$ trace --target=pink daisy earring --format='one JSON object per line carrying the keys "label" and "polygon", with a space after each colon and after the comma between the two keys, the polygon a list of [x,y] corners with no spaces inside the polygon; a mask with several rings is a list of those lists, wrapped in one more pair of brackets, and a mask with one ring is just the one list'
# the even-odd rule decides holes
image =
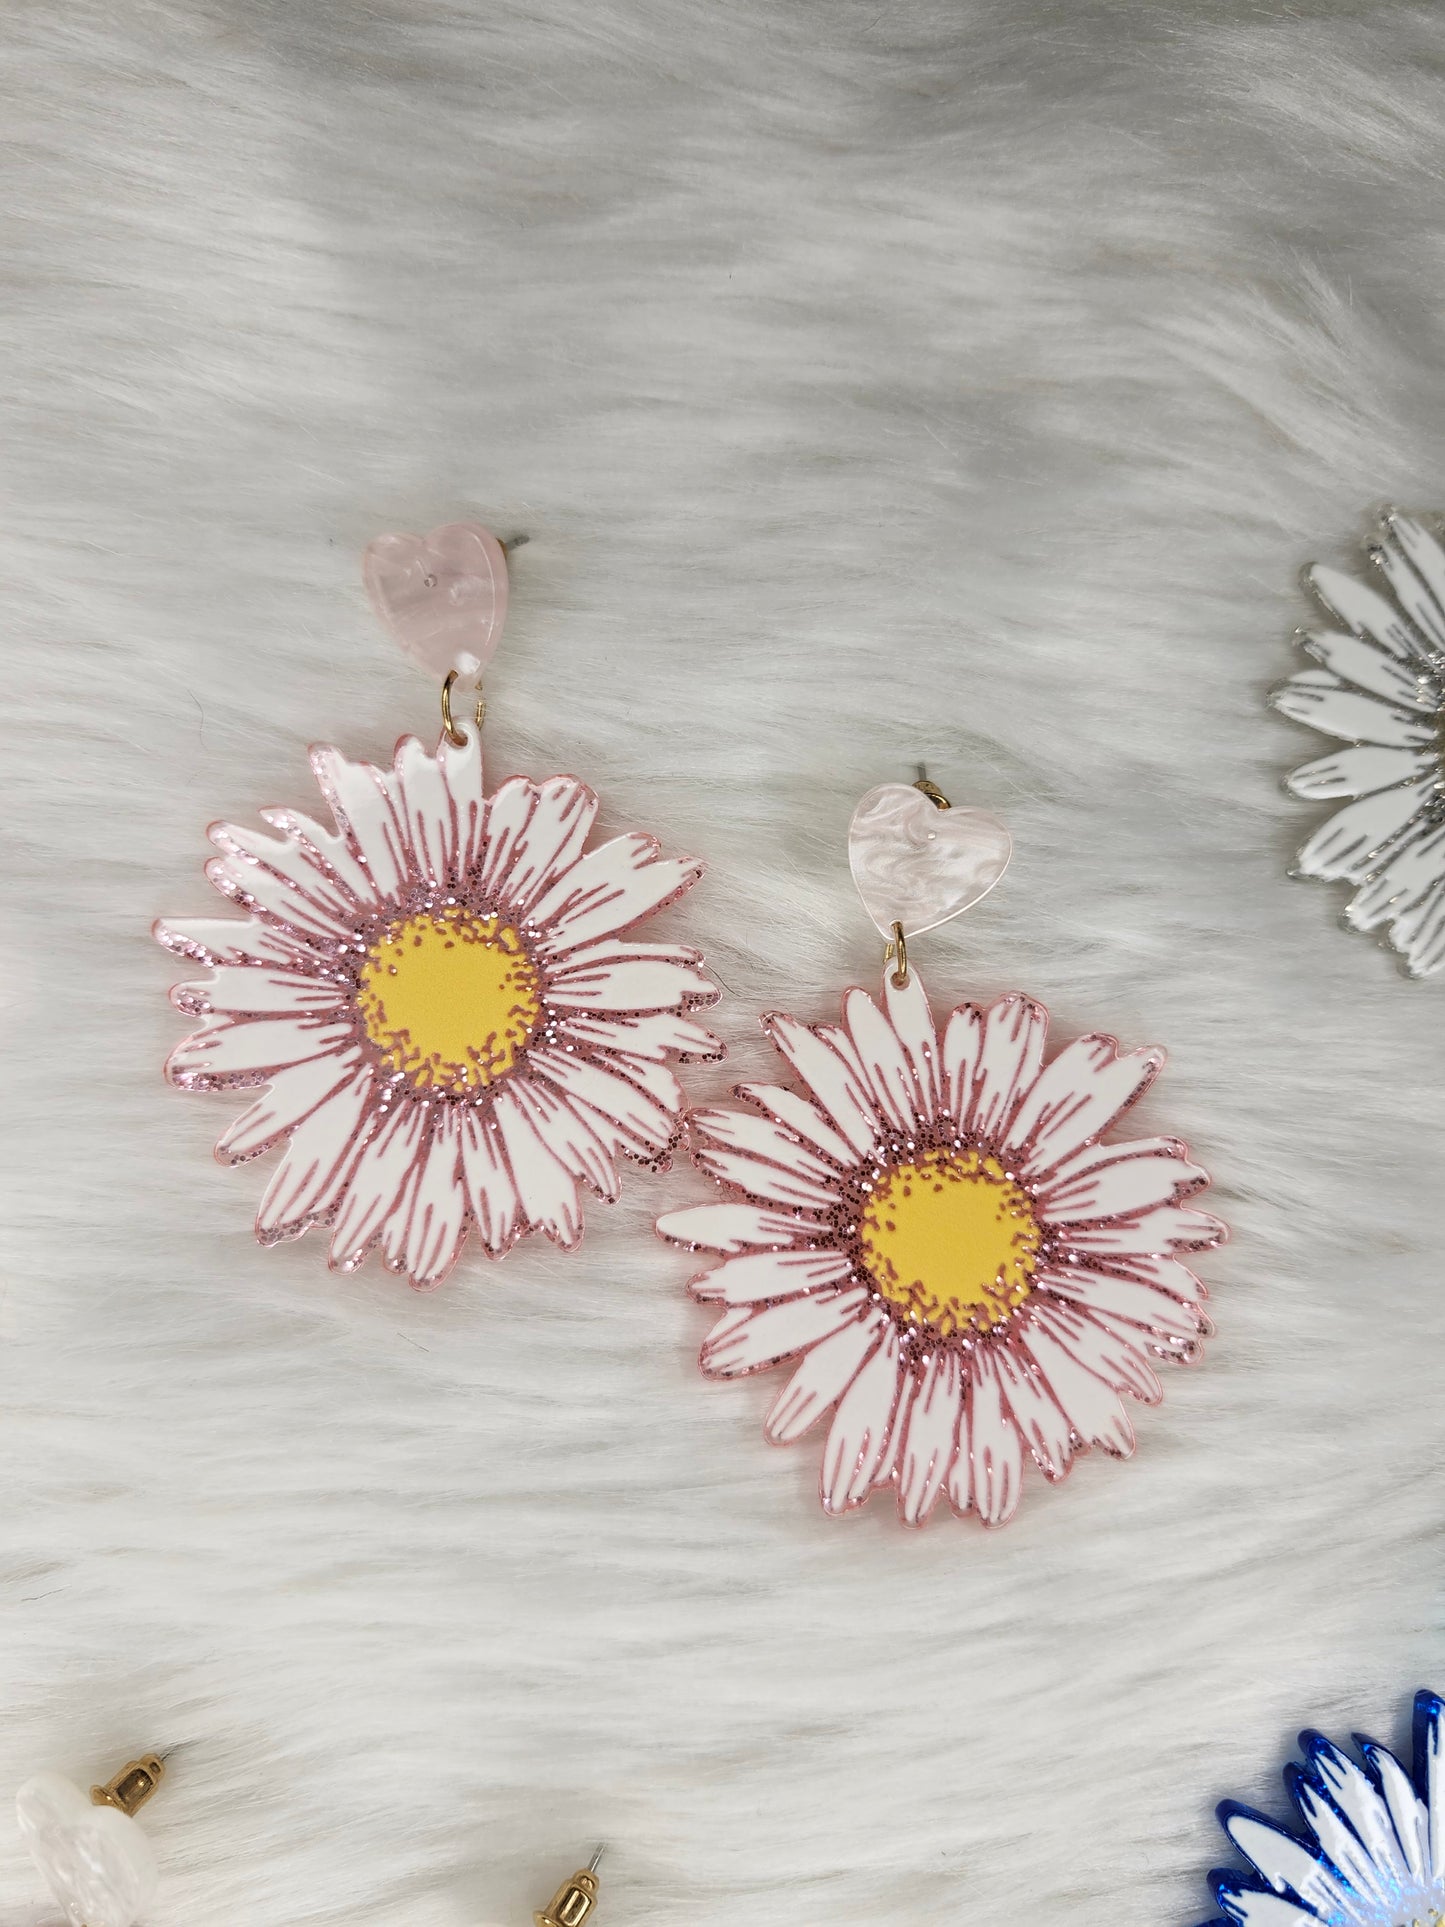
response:
{"label": "pink daisy earring", "polygon": [[[719,1057],[721,1045],[690,1013],[717,1000],[697,951],[639,939],[638,927],[697,882],[700,862],[663,856],[652,836],[633,831],[589,849],[598,798],[575,776],[510,777],[487,795],[482,777],[480,672],[495,651],[507,605],[507,553],[485,527],[457,523],[426,535],[383,535],[366,550],[363,573],[376,611],[407,653],[441,680],[442,734],[435,750],[404,736],[388,768],[350,760],[330,746],[312,748],[311,765],[333,821],[328,827],[287,808],[260,811],[270,833],[215,823],[207,876],[240,916],[164,919],[157,940],[211,974],[175,987],[171,1000],[198,1024],[167,1060],[167,1078],[183,1090],[246,1094],[251,1101],[220,1137],[215,1155],[228,1165],[279,1152],[257,1216],[257,1239],[267,1245],[329,1227],[331,1267],[351,1272],[378,1246],[387,1265],[421,1288],[442,1282],[470,1237],[495,1259],[533,1230],[572,1250],[583,1235],[582,1193],[615,1199],[620,1158],[663,1169],[681,1130],[683,1098],[671,1061]],[[459,684],[476,691],[471,717],[459,720],[453,705]]]}
{"label": "pink daisy earring", "polygon": [[871,790],[852,817],[849,857],[861,900],[887,944],[881,1002],[856,987],[844,994],[841,1024],[809,1024],[775,1013],[761,1022],[795,1082],[737,1086],[748,1110],[699,1110],[688,1119],[692,1159],[722,1188],[719,1200],[664,1214],[657,1230],[682,1248],[716,1255],[690,1289],[722,1313],[701,1350],[704,1373],[729,1379],[786,1366],[789,1374],[765,1421],[769,1440],[791,1444],[830,1412],[820,1480],[823,1509],[840,1514],[891,1486],[904,1524],[921,1526],[941,1500],[992,1527],[1016,1511],[1028,1458],[1053,1481],[1090,1445],[1126,1458],[1135,1438],[1121,1400],[1159,1401],[1158,1361],[1194,1360],[1208,1331],[1203,1287],[1181,1256],[1219,1243],[1225,1227],[1188,1203],[1209,1181],[1178,1139],[1111,1136],[1165,1062],[1161,1049],[1122,1051],[1112,1036],[1087,1034],[1046,1059],[1047,1011],[1021,994],[957,1007],[936,1026],[909,941],[971,908],[1000,880],[1012,853],[1008,830],[994,816],[950,803],[926,778]]}

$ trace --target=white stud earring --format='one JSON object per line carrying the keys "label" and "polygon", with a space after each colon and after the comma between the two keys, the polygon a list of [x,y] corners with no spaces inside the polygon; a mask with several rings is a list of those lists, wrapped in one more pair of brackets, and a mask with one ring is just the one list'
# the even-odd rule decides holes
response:
{"label": "white stud earring", "polygon": [[26,1782],[17,1795],[17,1821],[28,1849],[72,1927],[132,1927],[154,1896],[158,1875],[153,1848],[133,1816],[149,1800],[165,1773],[163,1761],[153,1754],[131,1762],[106,1785],[93,1787],[88,1797],[75,1784],[55,1772],[42,1772]]}

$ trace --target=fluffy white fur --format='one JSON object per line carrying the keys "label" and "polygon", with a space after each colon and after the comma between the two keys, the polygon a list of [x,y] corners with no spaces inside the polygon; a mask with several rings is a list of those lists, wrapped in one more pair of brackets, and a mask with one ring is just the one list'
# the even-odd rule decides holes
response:
{"label": "fluffy white fur", "polygon": [[[144,1746],[173,1749],[171,1781],[146,1816],[165,1869],[151,1926],[465,1927],[523,1920],[598,1837],[612,1842],[600,1927],[1183,1926],[1206,1917],[1218,1794],[1268,1801],[1298,1724],[1399,1738],[1412,1687],[1442,1680],[1442,994],[1334,925],[1341,899],[1284,874],[1314,820],[1277,779],[1323,744],[1265,709],[1305,610],[1294,573],[1311,556],[1352,561],[1371,504],[1445,502],[1445,37],[1438,8],[1355,0],[693,0],[373,0],[24,0],[3,28],[4,957],[7,1059],[0,1789],[46,1763],[86,1780]],[[366,538],[467,513],[525,535],[486,735],[493,773],[577,771],[600,787],[609,825],[649,827],[711,872],[663,928],[706,949],[733,1061],[689,1074],[698,1102],[769,1070],[758,1010],[829,1016],[847,982],[877,982],[878,943],[850,888],[843,835],[856,796],[915,767],[1010,820],[1017,861],[987,904],[915,948],[938,1004],[1022,986],[1051,1004],[1060,1037],[1098,1026],[1173,1054],[1137,1125],[1189,1138],[1235,1241],[1203,1262],[1219,1330],[1201,1370],[1173,1373],[1128,1465],[1093,1457],[994,1535],[944,1518],[910,1537],[882,1503],[840,1524],[816,1508],[817,1450],[767,1448],[759,1422],[777,1381],[707,1386],[693,1363],[708,1321],[650,1220],[705,1188],[686,1168],[631,1181],[573,1258],[533,1245],[420,1298],[378,1269],[332,1278],[319,1237],[266,1253],[250,1237],[262,1171],[221,1171],[209,1146],[237,1105],[167,1091],[158,1065],[181,1030],[150,918],[207,910],[205,823],[313,801],[307,742],[384,756],[399,732],[436,728],[434,693],[375,628],[357,580]],[[56,1919],[9,1835],[0,1916],[19,1927]]]}

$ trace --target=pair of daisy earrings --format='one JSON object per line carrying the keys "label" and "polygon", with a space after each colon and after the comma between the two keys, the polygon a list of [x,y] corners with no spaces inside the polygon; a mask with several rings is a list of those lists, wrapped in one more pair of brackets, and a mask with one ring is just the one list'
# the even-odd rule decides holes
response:
{"label": "pair of daisy earrings", "polygon": [[[593,845],[596,794],[570,774],[483,786],[481,673],[497,647],[507,605],[507,550],[485,527],[468,522],[371,543],[363,571],[374,608],[405,651],[441,683],[442,730],[435,752],[406,736],[386,769],[317,746],[310,759],[332,822],[273,808],[263,831],[213,824],[209,879],[240,915],[163,920],[158,940],[210,973],[171,992],[198,1027],[169,1056],[166,1075],[182,1089],[251,1094],[215,1149],[226,1164],[278,1153],[256,1220],[265,1245],[326,1228],[331,1266],[351,1272],[374,1250],[419,1288],[440,1284],[470,1240],[495,1259],[538,1230],[568,1251],[581,1242],[584,1193],[615,1200],[623,1159],[664,1170],[680,1140],[720,1188],[717,1201],[664,1214],[661,1236],[712,1259],[691,1290],[720,1314],[701,1351],[703,1371],[724,1379],[786,1368],[765,1431],[788,1444],[828,1416],[820,1489],[824,1510],[839,1514],[892,1487],[903,1522],[920,1526],[940,1503],[996,1526],[1016,1511],[1028,1460],[1054,1481],[1090,1446],[1127,1457],[1135,1440],[1124,1402],[1160,1399],[1159,1363],[1194,1360],[1209,1329],[1191,1259],[1225,1234],[1193,1201],[1209,1180],[1177,1138],[1114,1135],[1163,1065],[1163,1053],[1089,1033],[1046,1058],[1047,1012],[1021,993],[934,1016],[909,944],[973,906],[1003,875],[1012,846],[997,818],[949,801],[929,782],[876,788],[857,807],[849,836],[852,876],[887,947],[881,996],[849,989],[838,1024],[763,1018],[790,1081],[738,1086],[745,1109],[687,1110],[674,1065],[723,1054],[697,1015],[718,997],[697,951],[640,937],[641,926],[694,885],[703,867],[636,831]],[[1293,678],[1275,699],[1290,713],[1352,741],[1292,779],[1302,796],[1356,796],[1301,852],[1302,871],[1359,883],[1349,916],[1364,928],[1383,924],[1417,974],[1445,964],[1445,811],[1441,767],[1445,680],[1445,555],[1419,523],[1393,516],[1376,553],[1399,606],[1337,572],[1316,571],[1312,584],[1347,627],[1306,638],[1321,667]]]}
{"label": "pair of daisy earrings", "polygon": [[[20,1833],[36,1865],[71,1927],[134,1927],[155,1896],[160,1878],[153,1848],[135,1816],[155,1794],[165,1776],[164,1758],[150,1754],[130,1762],[106,1784],[92,1787],[88,1796],[68,1778],[51,1771],[40,1772],[24,1784],[15,1798]],[[589,1862],[561,1884],[547,1908],[533,1912],[534,1927],[582,1927],[591,1917],[599,1899],[598,1869],[604,1850],[599,1847]]]}

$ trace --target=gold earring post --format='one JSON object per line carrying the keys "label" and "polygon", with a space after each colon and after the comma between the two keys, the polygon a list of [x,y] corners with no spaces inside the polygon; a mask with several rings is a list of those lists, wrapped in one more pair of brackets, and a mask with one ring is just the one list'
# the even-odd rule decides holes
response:
{"label": "gold earring post", "polygon": [[93,1805],[114,1807],[128,1816],[133,1816],[152,1797],[164,1776],[165,1768],[161,1757],[148,1755],[141,1759],[131,1761],[104,1786],[93,1786],[90,1795]]}
{"label": "gold earring post", "polygon": [[586,1868],[577,1870],[559,1889],[546,1910],[534,1912],[534,1927],[578,1927],[589,1918],[597,1903],[599,1888],[596,1872],[606,1847],[599,1845]]}

